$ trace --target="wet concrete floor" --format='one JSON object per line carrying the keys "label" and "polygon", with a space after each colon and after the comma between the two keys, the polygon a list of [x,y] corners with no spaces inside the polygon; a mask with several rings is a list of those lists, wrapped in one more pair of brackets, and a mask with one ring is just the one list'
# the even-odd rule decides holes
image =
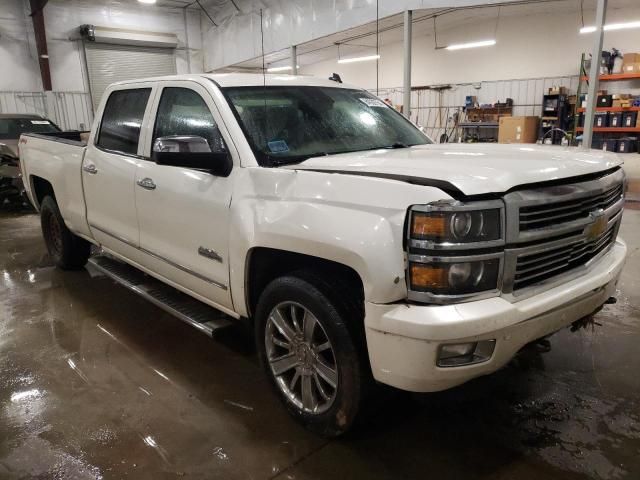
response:
{"label": "wet concrete floor", "polygon": [[0,479],[81,479],[106,478],[162,479],[183,478],[244,479],[400,479],[404,478],[471,479],[640,479],[640,211],[627,210],[621,230],[631,250],[618,293],[619,303],[604,308],[596,317],[597,325],[572,333],[567,329],[550,338],[551,348],[528,348],[500,372],[446,392],[426,395],[391,394],[366,424],[346,438],[329,441],[313,436],[291,420],[269,389],[252,350],[251,339],[240,330],[228,330],[217,340],[210,339],[102,276],[92,277],[87,271],[63,272],[52,267],[41,239],[37,215],[17,212],[0,212]]}

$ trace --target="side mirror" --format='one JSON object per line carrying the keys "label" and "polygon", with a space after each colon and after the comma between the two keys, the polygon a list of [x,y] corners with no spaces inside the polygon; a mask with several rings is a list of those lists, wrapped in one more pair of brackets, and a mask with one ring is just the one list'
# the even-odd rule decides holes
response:
{"label": "side mirror", "polygon": [[228,151],[222,149],[217,152],[212,152],[210,146],[205,138],[197,136],[168,136],[157,138],[153,144],[151,159],[159,165],[173,166],[185,168],[189,168],[206,171],[216,176],[227,177],[230,173],[232,169],[232,160]]}

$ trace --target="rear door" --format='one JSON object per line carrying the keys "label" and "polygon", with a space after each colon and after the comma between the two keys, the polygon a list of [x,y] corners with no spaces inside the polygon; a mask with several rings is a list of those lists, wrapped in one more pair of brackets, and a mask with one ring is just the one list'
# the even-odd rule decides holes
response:
{"label": "rear door", "polygon": [[95,239],[108,248],[127,257],[135,256],[135,250],[139,245],[139,233],[134,190],[136,167],[141,160],[143,123],[147,110],[151,108],[154,90],[154,85],[146,83],[106,92],[108,97],[104,107],[99,125],[95,128],[89,143],[82,166],[83,183],[87,210],[87,217],[91,232]]}
{"label": "rear door", "polygon": [[[228,247],[229,213],[233,181],[237,168],[227,177],[219,177],[203,171],[180,167],[159,165],[151,161],[143,161],[137,165],[135,194],[140,230],[140,248],[150,256],[144,265],[172,282],[187,289],[215,306],[232,309],[229,285]],[[234,165],[238,165],[238,155],[224,126],[211,94],[199,83],[188,81],[167,81],[160,83],[151,117],[156,122],[149,125],[149,135],[145,142],[145,156],[150,156],[152,145],[157,138],[171,136],[197,136],[205,139],[212,152],[229,151],[234,159]]]}

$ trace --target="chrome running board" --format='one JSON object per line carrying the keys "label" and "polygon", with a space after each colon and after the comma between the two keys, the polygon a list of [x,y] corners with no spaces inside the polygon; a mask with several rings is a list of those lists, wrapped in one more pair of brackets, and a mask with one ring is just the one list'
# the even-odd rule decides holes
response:
{"label": "chrome running board", "polygon": [[212,336],[215,331],[232,325],[233,321],[229,316],[191,297],[127,264],[102,254],[91,257],[87,262],[95,269],[169,313],[202,332]]}

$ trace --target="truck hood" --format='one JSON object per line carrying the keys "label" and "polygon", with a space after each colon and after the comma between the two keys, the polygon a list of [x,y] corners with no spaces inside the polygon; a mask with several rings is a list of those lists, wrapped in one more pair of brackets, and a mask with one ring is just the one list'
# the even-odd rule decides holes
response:
{"label": "truck hood", "polygon": [[622,161],[617,154],[595,150],[584,150],[574,147],[530,145],[466,144],[430,144],[401,149],[380,149],[310,158],[300,164],[283,167],[298,170],[327,171],[325,172],[371,176],[427,184],[459,191],[468,196],[491,193],[502,193],[521,185],[561,179],[596,173],[621,165]]}

